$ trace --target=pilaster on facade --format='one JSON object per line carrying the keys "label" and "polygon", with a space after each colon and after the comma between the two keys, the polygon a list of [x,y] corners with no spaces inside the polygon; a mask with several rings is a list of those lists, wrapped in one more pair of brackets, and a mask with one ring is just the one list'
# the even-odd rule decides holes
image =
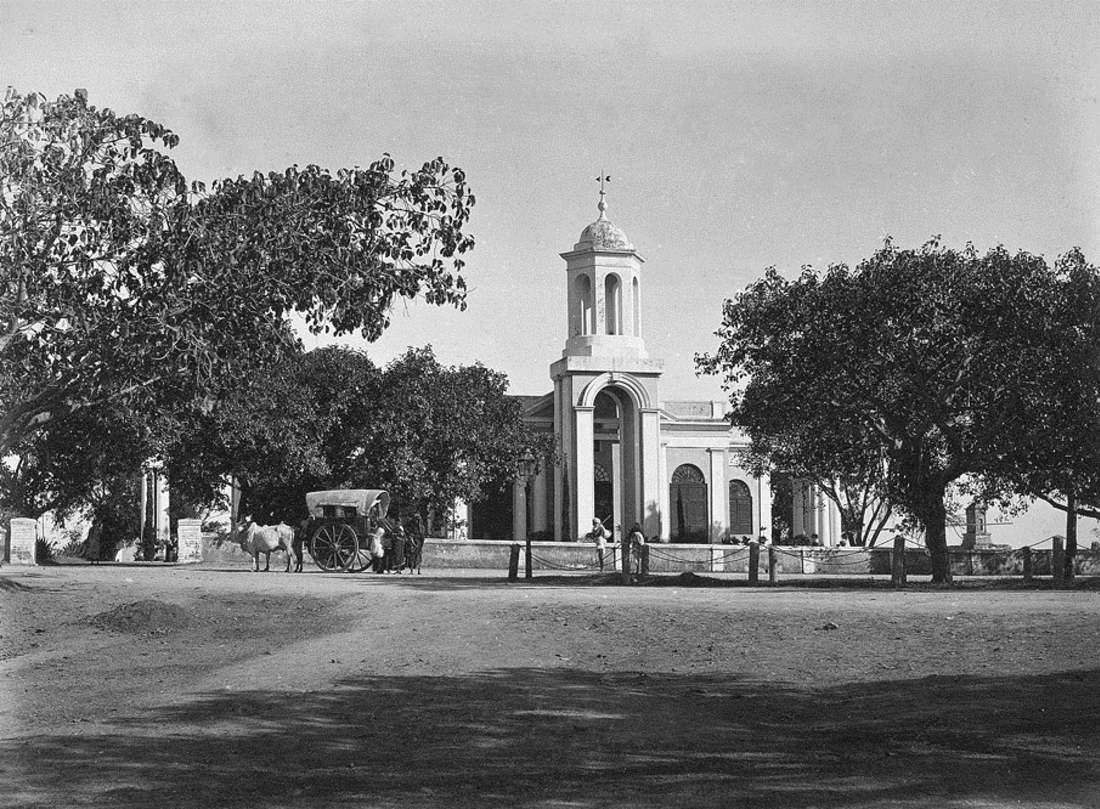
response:
{"label": "pilaster on facade", "polygon": [[726,466],[726,452],[724,448],[711,448],[707,450],[710,459],[709,470],[709,526],[708,535],[711,543],[720,543],[728,531],[729,525],[726,516],[726,493],[728,489],[725,472]]}
{"label": "pilaster on facade", "polygon": [[584,406],[573,406],[575,442],[573,446],[574,469],[570,473],[575,476],[576,486],[572,493],[574,497],[572,501],[576,506],[572,524],[573,535],[570,540],[581,540],[589,529],[595,510],[594,487],[595,482],[593,445],[594,437],[594,407]]}

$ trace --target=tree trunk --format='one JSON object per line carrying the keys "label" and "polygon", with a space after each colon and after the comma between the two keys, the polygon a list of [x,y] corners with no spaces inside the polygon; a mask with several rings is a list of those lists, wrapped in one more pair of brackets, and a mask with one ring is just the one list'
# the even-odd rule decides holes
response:
{"label": "tree trunk", "polygon": [[1065,583],[1071,582],[1074,577],[1074,565],[1077,547],[1077,526],[1078,518],[1076,497],[1072,492],[1068,497],[1066,513],[1066,536],[1064,578]]}
{"label": "tree trunk", "polygon": [[938,491],[925,493],[915,515],[924,527],[926,545],[931,555],[932,582],[944,584],[952,582],[946,535],[946,509],[944,503],[945,490],[941,487]]}

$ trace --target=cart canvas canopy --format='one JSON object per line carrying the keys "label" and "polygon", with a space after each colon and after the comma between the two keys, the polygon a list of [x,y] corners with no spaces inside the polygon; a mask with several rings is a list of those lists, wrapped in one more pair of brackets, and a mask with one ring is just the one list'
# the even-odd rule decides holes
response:
{"label": "cart canvas canopy", "polygon": [[390,499],[388,492],[380,489],[349,489],[312,492],[306,494],[306,504],[310,517],[317,519],[324,518],[324,507],[355,508],[358,515],[366,516],[374,505],[379,505],[378,517],[385,517],[388,512]]}

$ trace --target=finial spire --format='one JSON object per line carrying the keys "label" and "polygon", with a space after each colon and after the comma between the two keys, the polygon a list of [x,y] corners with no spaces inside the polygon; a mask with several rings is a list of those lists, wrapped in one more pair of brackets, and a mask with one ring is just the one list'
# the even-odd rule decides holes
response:
{"label": "finial spire", "polygon": [[599,214],[599,220],[606,220],[605,212],[607,207],[604,197],[605,197],[605,182],[610,182],[612,178],[608,175],[604,176],[601,172],[601,175],[595,179],[600,182],[600,200],[598,204]]}

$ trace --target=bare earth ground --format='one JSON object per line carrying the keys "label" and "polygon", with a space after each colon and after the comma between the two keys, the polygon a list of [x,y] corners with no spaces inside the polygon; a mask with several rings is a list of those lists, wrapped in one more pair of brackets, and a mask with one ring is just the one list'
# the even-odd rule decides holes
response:
{"label": "bare earth ground", "polygon": [[1077,592],[971,587],[893,591],[885,587],[696,587],[670,576],[663,586],[625,588],[595,577],[549,578],[511,585],[492,572],[425,571],[423,577],[261,573],[203,567],[59,566],[0,570],[0,804],[5,807],[738,807],[1100,807],[1100,590],[1086,581]]}

